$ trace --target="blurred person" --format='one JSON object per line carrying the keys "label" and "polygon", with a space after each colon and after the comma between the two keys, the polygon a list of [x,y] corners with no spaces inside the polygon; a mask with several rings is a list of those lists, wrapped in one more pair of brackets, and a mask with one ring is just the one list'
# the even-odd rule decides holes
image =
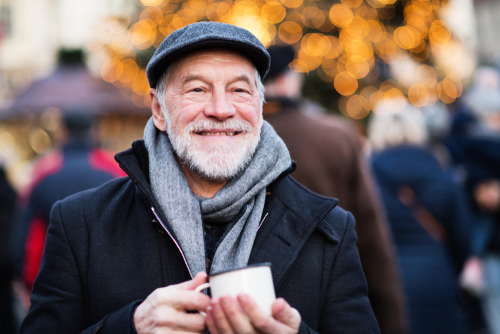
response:
{"label": "blurred person", "polygon": [[15,322],[13,298],[11,284],[13,277],[13,265],[11,255],[8,246],[10,243],[10,237],[16,194],[6,177],[5,171],[0,159],[0,334],[13,334],[17,332]]}
{"label": "blurred person", "polygon": [[[373,151],[372,166],[380,191],[396,246],[409,312],[411,334],[430,334],[459,333],[461,320],[459,316],[458,274],[468,254],[471,218],[464,195],[449,173],[443,170],[436,158],[425,148],[427,137],[424,121],[420,111],[410,106],[403,100],[382,101],[377,107],[368,127],[369,140]],[[405,106],[402,111],[396,112],[390,110],[396,105]]]}
{"label": "blurred person", "polygon": [[500,333],[500,75],[495,69],[488,67],[482,67],[476,72],[473,85],[465,95],[464,104],[466,108],[462,113],[468,116],[468,122],[462,124],[461,131],[448,141],[453,150],[455,162],[465,170],[465,180],[473,203],[476,210],[476,223],[472,249],[473,256],[467,261],[463,277],[469,287],[481,298],[484,314],[491,333],[496,334]]}
{"label": "blurred person", "polygon": [[15,250],[18,266],[17,273],[22,280],[29,294],[38,273],[43,253],[51,209],[55,202],[80,191],[96,187],[114,178],[125,175],[114,160],[112,155],[105,150],[96,147],[92,138],[92,131],[93,117],[85,110],[72,109],[66,112],[64,116],[65,142],[62,148],[40,158],[34,165],[29,187],[20,196],[18,202],[20,214],[20,220],[15,232]]}
{"label": "blurred person", "polygon": [[[355,243],[354,217],[336,205],[339,201],[312,193],[288,176],[295,168],[285,144],[262,117],[264,90],[261,80],[268,72],[270,57],[262,43],[247,30],[219,22],[196,22],[173,32],[157,48],[146,69],[150,90],[152,117],[145,127],[144,140],[133,142],[132,148],[115,156],[129,177],[111,181],[98,188],[79,193],[56,203],[53,207],[41,269],[33,288],[31,308],[22,326],[23,333],[205,333],[207,329],[213,334],[268,333],[380,333],[369,301],[367,288]],[[277,299],[273,302],[271,315],[264,313],[250,296],[243,294],[212,299],[194,288],[207,281],[207,275],[263,262],[270,262]],[[206,311],[206,317],[198,313],[188,311]]]}
{"label": "blurred person", "polygon": [[369,289],[369,298],[382,333],[406,333],[406,318],[403,294],[393,245],[387,223],[380,203],[375,192],[372,177],[363,155],[361,142],[356,132],[342,118],[331,115],[324,115],[317,106],[302,99],[301,92],[303,81],[303,74],[290,71],[289,64],[294,60],[294,49],[290,47],[271,46],[268,50],[271,56],[271,67],[264,83],[266,87],[266,103],[263,110],[265,120],[269,122],[284,141],[292,157],[298,164],[297,170],[292,174],[293,178],[311,190],[321,195],[338,198],[341,206],[352,213],[356,220],[357,245]]}

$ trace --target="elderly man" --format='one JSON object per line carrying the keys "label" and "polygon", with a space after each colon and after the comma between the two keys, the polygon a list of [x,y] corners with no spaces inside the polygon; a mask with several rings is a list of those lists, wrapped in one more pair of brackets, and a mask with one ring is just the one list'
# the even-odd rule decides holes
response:
{"label": "elderly man", "polygon": [[[203,22],[189,25],[169,35],[158,48],[147,67],[153,117],[146,126],[143,141],[133,142],[132,148],[115,156],[129,177],[110,182],[99,188],[68,197],[54,206],[40,273],[34,284],[31,309],[23,325],[24,333],[204,333],[207,329],[212,333],[379,333],[378,327],[369,303],[366,285],[355,244],[354,218],[337,206],[337,200],[322,197],[308,191],[287,176],[295,169],[286,146],[262,117],[263,89],[261,81],[269,68],[269,55],[261,43],[248,31],[221,23]],[[272,316],[266,315],[248,295],[214,299],[193,290],[207,280],[207,274],[241,267],[270,261],[277,298],[272,307]],[[206,311],[205,317],[194,311]]]}

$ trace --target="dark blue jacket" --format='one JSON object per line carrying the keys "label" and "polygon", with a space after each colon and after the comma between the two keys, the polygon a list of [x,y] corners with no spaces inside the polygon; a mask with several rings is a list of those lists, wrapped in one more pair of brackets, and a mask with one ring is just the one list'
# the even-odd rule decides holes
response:
{"label": "dark blue jacket", "polygon": [[27,287],[31,289],[39,268],[45,243],[46,234],[50,216],[50,211],[55,202],[78,192],[99,186],[114,178],[125,175],[113,158],[108,152],[101,149],[92,147],[83,142],[72,142],[63,148],[43,157],[35,164],[30,187],[20,198],[19,203],[20,218],[15,230],[15,251],[18,276],[22,278]]}
{"label": "dark blue jacket", "polygon": [[[52,210],[45,251],[40,272],[35,282],[31,300],[31,307],[22,327],[22,333],[133,333],[133,314],[135,307],[155,289],[191,279],[180,250],[157,220],[166,221],[151,192],[149,184],[147,151],[142,141],[133,143],[133,148],[119,154],[115,157],[129,176],[108,183],[99,188],[80,193],[57,203]],[[277,296],[283,297],[300,312],[303,320],[299,333],[380,333],[368,299],[366,284],[355,243],[354,220],[352,215],[337,207],[337,200],[323,197],[306,190],[285,173],[269,187],[263,215],[267,215],[257,235],[248,264],[271,262],[274,282]]]}
{"label": "dark blue jacket", "polygon": [[[396,247],[409,309],[411,333],[417,334],[421,333],[430,334],[458,333],[458,300],[457,275],[468,254],[472,220],[468,206],[461,190],[430,153],[419,147],[402,146],[383,151],[373,156],[372,165],[378,183]],[[408,205],[401,196],[401,191],[407,187],[413,191],[415,198],[413,205]],[[434,224],[430,215],[422,215],[422,211],[417,211],[416,206],[423,207],[435,218]],[[443,240],[433,238],[433,230],[442,232]],[[436,220],[441,229],[434,229]]]}

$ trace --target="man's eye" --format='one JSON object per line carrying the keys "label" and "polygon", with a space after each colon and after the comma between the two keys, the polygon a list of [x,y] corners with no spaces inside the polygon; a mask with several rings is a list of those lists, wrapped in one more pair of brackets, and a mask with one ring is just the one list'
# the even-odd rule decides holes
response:
{"label": "man's eye", "polygon": [[202,89],[200,88],[197,88],[193,89],[193,92],[202,92]]}
{"label": "man's eye", "polygon": [[235,89],[235,92],[239,92],[237,93],[241,92],[245,92],[245,90],[243,89]]}

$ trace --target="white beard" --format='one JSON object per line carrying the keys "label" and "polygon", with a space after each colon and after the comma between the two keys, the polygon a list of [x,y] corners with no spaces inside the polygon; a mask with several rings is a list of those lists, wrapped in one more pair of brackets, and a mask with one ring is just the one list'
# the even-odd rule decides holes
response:
{"label": "white beard", "polygon": [[[178,129],[173,129],[168,111],[161,107],[167,123],[166,130],[172,146],[178,158],[184,163],[186,167],[193,171],[204,179],[212,181],[226,181],[238,175],[250,162],[256,149],[260,139],[260,127],[255,137],[252,132],[252,126],[248,121],[231,119],[221,122],[210,120],[200,120],[189,123],[185,128],[183,133],[179,133]],[[206,145],[200,145],[192,141],[192,133],[207,130],[216,130],[219,129],[230,129],[243,132],[245,141],[243,145],[236,143],[232,144]]]}

